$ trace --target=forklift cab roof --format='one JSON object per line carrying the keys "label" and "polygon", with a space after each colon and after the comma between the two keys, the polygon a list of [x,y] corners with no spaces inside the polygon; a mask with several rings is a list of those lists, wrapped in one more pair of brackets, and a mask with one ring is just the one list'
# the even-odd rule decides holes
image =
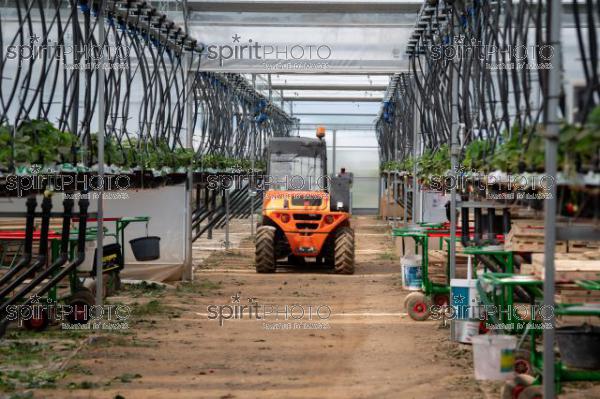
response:
{"label": "forklift cab roof", "polygon": [[300,157],[325,157],[325,141],[320,139],[300,137],[271,137],[269,143],[269,151],[273,154],[294,154]]}

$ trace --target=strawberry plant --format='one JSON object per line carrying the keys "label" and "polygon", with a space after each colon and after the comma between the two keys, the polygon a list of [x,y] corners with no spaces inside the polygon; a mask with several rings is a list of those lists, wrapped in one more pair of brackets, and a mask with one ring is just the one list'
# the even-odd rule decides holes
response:
{"label": "strawberry plant", "polygon": [[76,140],[75,136],[69,132],[63,132],[54,127],[50,122],[43,120],[31,120],[21,122],[17,129],[14,140],[15,154],[15,163],[20,164],[48,164],[70,162],[74,159],[73,151]]}
{"label": "strawberry plant", "polygon": [[466,146],[464,158],[461,164],[467,169],[473,169],[477,171],[482,170],[486,168],[486,164],[485,162],[486,158],[490,156],[491,148],[491,143],[487,140],[473,140]]}
{"label": "strawberry plant", "polygon": [[11,160],[12,147],[11,144],[12,140],[11,139],[12,127],[8,125],[0,125],[0,167],[7,169]]}

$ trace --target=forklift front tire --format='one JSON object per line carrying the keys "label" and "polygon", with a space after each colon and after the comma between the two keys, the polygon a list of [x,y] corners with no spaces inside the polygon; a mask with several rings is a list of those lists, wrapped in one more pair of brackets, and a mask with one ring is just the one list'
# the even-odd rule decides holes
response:
{"label": "forklift front tire", "polygon": [[341,227],[336,233],[334,252],[334,271],[338,274],[353,274],[355,270],[355,252],[354,231],[348,227]]}
{"label": "forklift front tire", "polygon": [[276,271],[275,242],[275,237],[276,229],[272,226],[260,226],[256,231],[255,254],[255,262],[256,272],[261,273],[272,273]]}

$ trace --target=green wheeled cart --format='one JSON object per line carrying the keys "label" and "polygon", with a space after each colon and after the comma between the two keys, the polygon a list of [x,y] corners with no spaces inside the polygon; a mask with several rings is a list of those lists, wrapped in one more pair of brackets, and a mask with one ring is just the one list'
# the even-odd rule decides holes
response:
{"label": "green wheeled cart", "polygon": [[415,255],[421,255],[421,271],[422,291],[412,292],[405,298],[404,305],[410,317],[416,321],[423,321],[429,318],[432,304],[442,305],[448,304],[449,286],[445,284],[434,282],[429,278],[429,266],[428,251],[430,234],[441,233],[448,231],[440,224],[425,224],[423,225],[416,225],[393,230],[393,236],[398,237],[411,237],[415,242]]}
{"label": "green wheeled cart", "polygon": [[[541,306],[543,297],[543,281],[531,276],[527,276],[508,273],[484,273],[479,279],[477,286],[481,301],[487,310],[488,321],[505,327],[502,332],[521,335],[520,344],[524,343],[525,339],[529,337],[528,358],[516,356],[515,363],[515,369],[518,374],[514,379],[507,381],[502,390],[502,399],[521,399],[542,398],[543,353],[538,348],[541,334],[545,328],[553,328],[544,323],[543,316],[545,309],[529,313],[528,318],[522,317],[514,303],[514,289],[518,286],[523,288],[532,295],[532,306]],[[555,382],[556,392],[561,393],[563,382],[578,381],[600,381],[600,370],[577,369],[566,365],[561,359],[555,363]],[[600,304],[557,304],[553,311],[556,315],[565,316],[595,316],[600,317]],[[576,281],[577,285],[588,290],[600,290],[600,281]],[[490,306],[498,310],[498,312],[489,311]]]}
{"label": "green wheeled cart", "polygon": [[[116,243],[120,245],[120,258],[124,263],[125,259],[125,229],[132,223],[138,222],[146,223],[146,230],[151,217],[143,216],[137,216],[133,217],[111,218],[104,218],[104,222],[115,222],[115,228],[113,232],[104,227],[104,237],[114,237]],[[113,262],[106,261],[107,256],[105,256],[105,261],[103,261],[103,272],[107,277],[104,281],[104,296],[110,296],[119,291],[121,286],[120,271],[121,267]],[[81,280],[77,272],[72,274],[70,279],[71,287],[71,291],[75,292],[80,290],[82,286]],[[90,227],[86,229],[86,242],[95,242],[97,238],[97,227]],[[71,238],[73,244],[76,244],[77,229],[75,229]],[[75,245],[71,245],[71,258],[75,253]],[[92,218],[87,220],[93,222],[97,220]],[[95,273],[93,271],[91,277],[94,277]]]}

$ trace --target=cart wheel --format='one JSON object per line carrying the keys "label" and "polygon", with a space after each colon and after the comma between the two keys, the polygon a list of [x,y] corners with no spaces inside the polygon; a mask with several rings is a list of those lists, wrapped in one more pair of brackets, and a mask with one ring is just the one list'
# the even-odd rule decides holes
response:
{"label": "cart wheel", "polygon": [[109,280],[110,277],[106,276],[103,276],[103,297],[104,299],[112,295],[112,289],[111,284]]}
{"label": "cart wheel", "polygon": [[0,338],[2,338],[5,334],[7,329],[10,322],[7,320],[0,320]]}
{"label": "cart wheel", "polygon": [[403,304],[404,308],[404,309],[408,310],[408,302],[411,297],[417,296],[422,293],[418,292],[413,292],[415,291],[411,292],[404,298]]}
{"label": "cart wheel", "polygon": [[95,298],[92,292],[88,289],[84,288],[79,290],[72,295],[66,303],[72,307],[72,311],[68,318],[69,322],[73,324],[86,324],[90,319],[90,309],[95,303]]}
{"label": "cart wheel", "polygon": [[500,398],[503,399],[514,399],[517,397],[513,395],[513,391],[517,396],[520,391],[519,389],[519,392],[515,392],[515,390],[517,387],[515,380],[511,378],[505,382],[501,390]]}
{"label": "cart wheel", "polygon": [[522,392],[518,395],[517,399],[542,399],[543,397],[543,387],[538,385],[532,386],[534,385],[530,386],[529,386],[522,390]]}
{"label": "cart wheel", "polygon": [[[531,365],[529,352],[524,350],[520,350],[515,353],[514,371],[520,375],[526,375],[531,376],[533,373],[533,369]],[[532,381],[526,385],[530,385],[534,382]]]}
{"label": "cart wheel", "polygon": [[120,276],[120,272],[116,271],[118,272],[113,273],[113,278],[112,283],[114,292],[117,293],[121,290],[122,284]]}
{"label": "cart wheel", "polygon": [[514,379],[517,385],[524,387],[527,387],[533,385],[536,379],[534,376],[526,374],[517,374]]}
{"label": "cart wheel", "polygon": [[23,325],[27,330],[34,331],[43,331],[48,327],[49,323],[49,318],[46,310],[42,309],[37,317],[33,317],[24,321]]}
{"label": "cart wheel", "polygon": [[520,374],[515,377],[510,379],[506,382],[502,388],[501,393],[501,399],[520,399],[523,391],[534,383],[535,379],[533,376],[528,375],[524,374]]}
{"label": "cart wheel", "polygon": [[422,293],[416,293],[419,295],[412,296],[407,302],[407,311],[409,315],[413,320],[418,321],[424,321],[429,318],[430,314],[431,299]]}
{"label": "cart wheel", "polygon": [[486,324],[487,320],[481,320],[479,323],[479,334],[481,335],[489,333],[490,330],[486,327]]}
{"label": "cart wheel", "polygon": [[449,295],[447,294],[435,294],[433,297],[433,304],[440,306],[447,306],[450,304],[449,299]]}
{"label": "cart wheel", "polygon": [[105,287],[104,297],[115,295],[121,289],[121,284],[119,272],[112,272],[106,276],[103,282]]}

